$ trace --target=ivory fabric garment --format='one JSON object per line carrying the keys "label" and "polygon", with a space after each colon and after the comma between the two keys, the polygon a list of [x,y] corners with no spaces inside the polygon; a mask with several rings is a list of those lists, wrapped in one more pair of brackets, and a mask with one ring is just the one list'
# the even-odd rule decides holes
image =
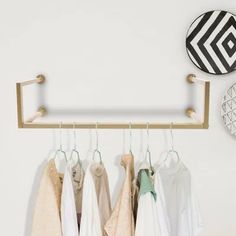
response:
{"label": "ivory fabric garment", "polygon": [[84,182],[83,191],[82,213],[81,219],[80,230],[80,236],[101,236],[103,235],[102,231],[98,204],[96,190],[92,174],[90,169],[92,165],[92,163],[90,163],[86,171]]}
{"label": "ivory fabric garment", "polygon": [[93,177],[96,192],[98,205],[100,218],[101,227],[103,232],[103,235],[107,235],[105,233],[104,227],[111,214],[111,205],[110,194],[108,178],[106,170],[103,164],[94,162],[90,167],[90,170]]}
{"label": "ivory fabric garment", "polygon": [[160,235],[163,236],[170,236],[170,225],[168,216],[167,211],[166,199],[165,198],[164,191],[158,170],[156,170],[154,176],[154,188],[157,196],[156,203],[155,201],[158,216],[160,231]]}
{"label": "ivory fabric garment", "polygon": [[83,190],[84,176],[84,171],[81,165],[79,164],[72,168],[73,184],[75,194],[76,210],[77,214],[78,228],[80,230],[81,215],[82,209],[82,194]]}
{"label": "ivory fabric garment", "polygon": [[78,224],[76,211],[75,196],[73,186],[72,177],[72,173],[71,164],[68,162],[66,166],[64,175],[62,191],[61,206],[61,219],[63,236],[77,236],[79,235],[78,228]]}
{"label": "ivory fabric garment", "polygon": [[61,224],[60,215],[61,193],[62,187],[59,175],[57,171],[56,166],[54,160],[50,160],[47,164],[43,173],[40,185],[37,196],[34,212],[32,227],[32,236],[62,236]]}
{"label": "ivory fabric garment", "polygon": [[138,208],[137,215],[135,234],[135,236],[161,236],[160,231],[159,221],[156,204],[157,197],[154,189],[153,182],[151,178],[151,174],[149,170],[149,166],[147,162],[143,162],[140,167],[138,174],[139,192]]}
{"label": "ivory fabric garment", "polygon": [[196,198],[193,191],[191,175],[189,171],[183,163],[179,159],[179,161],[173,163],[168,167],[161,167],[158,172],[159,177],[162,184],[164,194],[167,213],[170,226],[170,236],[196,236],[203,227],[201,218]]}
{"label": "ivory fabric garment", "polygon": [[105,226],[105,230],[108,236],[134,236],[134,223],[133,208],[132,195],[133,197],[132,188],[132,181],[134,177],[134,160],[132,155],[131,154],[127,154],[122,157],[121,164],[125,169],[125,174],[126,174],[124,183],[123,184],[122,189],[117,201],[114,209],[110,217]]}

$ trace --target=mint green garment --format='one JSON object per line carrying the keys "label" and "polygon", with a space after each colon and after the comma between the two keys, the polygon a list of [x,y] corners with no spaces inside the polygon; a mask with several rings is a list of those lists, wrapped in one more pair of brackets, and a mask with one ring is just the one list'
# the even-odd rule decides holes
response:
{"label": "mint green garment", "polygon": [[140,186],[139,193],[139,197],[144,194],[148,193],[149,191],[152,194],[156,202],[156,192],[155,192],[153,184],[151,179],[149,170],[147,169],[141,169],[138,174],[138,181]]}

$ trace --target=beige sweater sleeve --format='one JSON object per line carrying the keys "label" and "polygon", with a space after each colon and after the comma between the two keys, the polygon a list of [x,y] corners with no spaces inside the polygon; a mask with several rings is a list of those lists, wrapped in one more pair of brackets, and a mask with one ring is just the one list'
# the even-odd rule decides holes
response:
{"label": "beige sweater sleeve", "polygon": [[50,176],[50,166],[48,165],[45,170],[42,177],[36,201],[34,212],[32,227],[32,236],[62,236],[61,227],[60,214],[58,206],[58,199],[56,195],[55,188],[55,184],[52,180],[52,176]]}

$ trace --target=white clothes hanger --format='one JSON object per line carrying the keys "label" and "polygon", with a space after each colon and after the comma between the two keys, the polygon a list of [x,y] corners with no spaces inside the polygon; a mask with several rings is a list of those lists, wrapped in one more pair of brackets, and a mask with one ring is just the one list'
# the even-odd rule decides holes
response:
{"label": "white clothes hanger", "polygon": [[147,132],[147,146],[146,150],[145,159],[144,161],[146,162],[148,161],[150,172],[151,170],[151,174],[155,173],[154,172],[154,169],[152,165],[151,155],[150,146],[150,142],[149,127],[149,123],[147,123],[146,134]]}
{"label": "white clothes hanger", "polygon": [[99,142],[98,127],[98,121],[96,124],[96,130],[95,128],[96,136],[96,148],[94,149],[93,156],[93,161],[95,161],[96,154],[98,154],[100,164],[104,163],[102,161],[102,156],[100,151],[99,150]]}
{"label": "white clothes hanger", "polygon": [[133,157],[132,146],[132,137],[133,139],[132,134],[132,125],[130,121],[129,124],[129,152]]}
{"label": "white clothes hanger", "polygon": [[176,163],[177,163],[181,160],[178,153],[174,148],[174,138],[173,131],[172,126],[173,128],[173,122],[171,122],[170,125],[171,142],[171,147],[167,152],[165,159],[161,162],[159,166],[161,166],[166,163],[166,162],[168,159],[170,155],[170,154],[174,153],[177,158]]}

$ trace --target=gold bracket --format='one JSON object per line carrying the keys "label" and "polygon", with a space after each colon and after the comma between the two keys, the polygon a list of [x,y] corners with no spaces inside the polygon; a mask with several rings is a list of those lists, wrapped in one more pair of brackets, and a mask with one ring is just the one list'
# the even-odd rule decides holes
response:
{"label": "gold bracket", "polygon": [[[40,84],[45,83],[46,79],[44,75],[40,74],[33,80],[17,83],[16,84],[17,106],[18,128],[59,128],[61,125],[61,128],[85,128],[89,129],[98,127],[102,129],[126,129],[130,128],[130,124],[124,123],[99,123],[99,127],[94,121],[94,124],[88,123],[64,123],[60,124],[60,122],[55,123],[37,122],[34,121],[38,118],[46,115],[47,110],[44,106],[40,106],[34,115],[29,119],[26,122],[24,118],[23,105],[23,87],[32,84],[36,83]],[[186,123],[172,123],[172,129],[207,129],[209,126],[209,113],[210,91],[210,83],[211,82],[199,79],[193,74],[189,74],[186,79],[188,83],[193,84],[198,83],[204,87],[204,112],[203,121],[199,122],[196,122],[196,114],[195,109],[191,107],[187,108],[185,112],[188,117],[192,119],[192,122]],[[170,123],[149,123],[149,129],[170,129]],[[147,123],[132,123],[131,128],[134,129],[143,129],[147,127]]]}

